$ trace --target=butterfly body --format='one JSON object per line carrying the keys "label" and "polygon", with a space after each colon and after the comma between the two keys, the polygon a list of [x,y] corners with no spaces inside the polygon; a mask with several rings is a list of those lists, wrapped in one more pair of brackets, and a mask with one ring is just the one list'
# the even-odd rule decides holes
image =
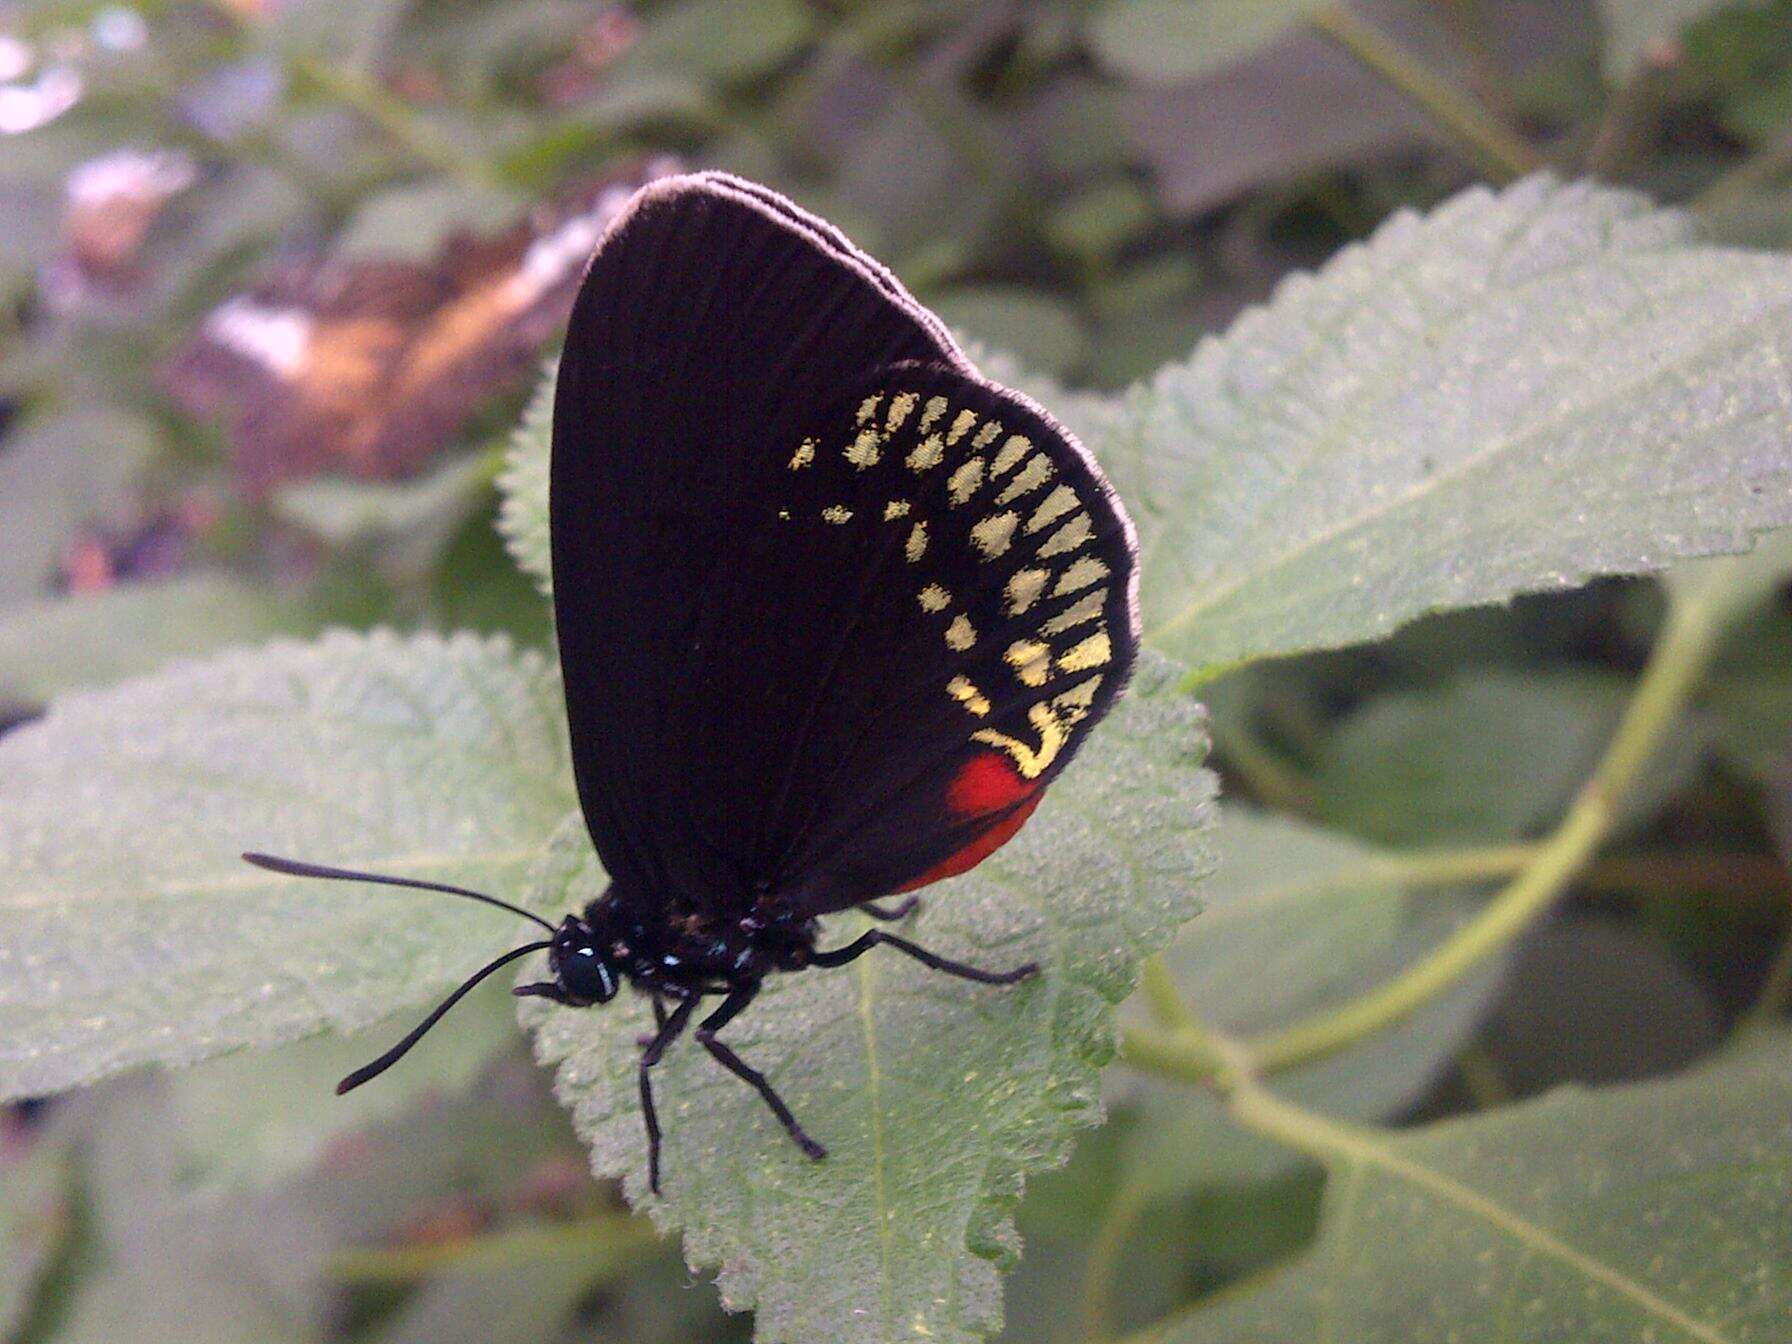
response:
{"label": "butterfly body", "polygon": [[[610,887],[582,911],[546,928],[549,977],[515,991],[572,1008],[595,1007],[629,986],[652,1000],[656,1022],[637,1071],[653,1189],[658,1192],[660,1135],[650,1071],[685,1030],[724,1067],[754,1088],[805,1154],[824,1156],[768,1080],[717,1036],[775,974],[839,967],[882,946],[960,980],[1008,986],[1036,974],[1033,963],[989,970],[936,953],[889,929],[916,905],[876,903],[970,870],[1018,832],[1127,681],[1138,645],[1134,532],[1103,474],[1070,433],[1030,400],[981,376],[934,315],[832,227],[757,184],[712,173],[662,179],[638,192],[597,247],[574,305],[556,385],[549,504],[555,617],[579,805]],[[833,944],[823,917],[854,909],[874,924]],[[394,1051],[344,1082],[356,1086],[400,1056],[446,1005]]]}

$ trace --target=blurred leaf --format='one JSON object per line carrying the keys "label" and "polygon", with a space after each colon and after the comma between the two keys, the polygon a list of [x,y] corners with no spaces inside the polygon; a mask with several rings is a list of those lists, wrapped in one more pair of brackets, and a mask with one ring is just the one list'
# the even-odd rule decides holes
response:
{"label": "blurred leaf", "polygon": [[[1056,247],[1087,264],[1098,264],[1109,260],[1123,247],[1143,232],[1153,221],[1152,207],[1142,188],[1130,181],[1122,180],[1101,184],[1050,207],[1042,223],[1043,233]],[[1015,347],[1023,355],[1027,352]]]}
{"label": "blurred leaf", "polygon": [[[636,1091],[637,1036],[651,1020],[640,997],[616,1001],[602,1015],[524,1004],[541,1059],[560,1064],[558,1088],[601,1173],[618,1173],[664,1227],[683,1226],[690,1261],[721,1266],[719,1289],[732,1307],[756,1307],[760,1341],[928,1339],[965,1342],[993,1329],[999,1317],[997,1267],[1018,1251],[1010,1219],[1025,1170],[1063,1160],[1075,1126],[1097,1120],[1097,1068],[1112,1055],[1112,1006],[1131,989],[1137,960],[1194,913],[1193,884],[1205,864],[1198,838],[1214,783],[1198,765],[1206,746],[1198,708],[1174,690],[1175,668],[1148,658],[1130,690],[1024,831],[974,871],[929,892],[913,933],[919,943],[987,965],[1040,961],[1042,977],[1007,989],[954,984],[900,957],[873,953],[844,970],[772,978],[760,1000],[729,1032],[735,1049],[768,1072],[797,1117],[831,1150],[827,1161],[811,1163],[795,1149],[758,1097],[687,1039],[674,1046],[654,1075],[665,1138],[664,1201],[645,1201],[645,1145]],[[582,826],[564,830],[533,897],[558,909],[590,900],[600,883]],[[861,928],[859,916],[841,916],[824,940],[834,946]]]}
{"label": "blurred leaf", "polygon": [[1053,377],[1062,376],[1077,365],[1087,353],[1087,336],[1071,306],[1048,294],[1015,286],[961,287],[933,295],[930,306],[955,330],[969,339],[1014,352],[1031,366]]}
{"label": "blurred leaf", "polygon": [[1595,0],[1605,31],[1603,66],[1608,80],[1615,83],[1628,79],[1645,63],[1670,57],[1675,41],[1694,22],[1727,9],[1763,4],[1765,0]]}
{"label": "blurred leaf", "polygon": [[1567,918],[1545,926],[1523,943],[1513,960],[1501,1001],[1490,1015],[1483,1040],[1506,1090],[1525,1097],[1564,1083],[1601,1084],[1635,1081],[1683,1069],[1721,1046],[1724,1023],[1703,984],[1659,943],[1614,920]]}
{"label": "blurred leaf", "polygon": [[65,1145],[39,1136],[23,1153],[0,1158],[0,1337],[12,1341],[30,1313],[40,1278],[71,1230],[69,1178]]}
{"label": "blurred leaf", "polygon": [[1747,549],[1757,531],[1792,521],[1792,412],[1785,370],[1792,357],[1792,261],[1693,244],[1683,217],[1653,210],[1639,196],[1534,177],[1499,193],[1473,188],[1424,218],[1403,213],[1312,276],[1285,282],[1274,300],[1129,397],[1122,422],[1092,441],[1140,526],[1146,639],[1200,669],[1372,639],[1427,611],[1496,601],[1523,590],[1573,586],[1598,573],[1651,570],[1683,556]]}
{"label": "blurred leaf", "polygon": [[469,517],[449,539],[440,554],[432,586],[436,617],[445,628],[508,635],[524,648],[548,648],[552,642],[552,620],[550,604],[544,601],[531,576],[519,569],[494,527],[489,511]]}
{"label": "blurred leaf", "polygon": [[622,59],[626,66],[645,65],[676,71],[693,70],[722,82],[741,82],[767,73],[794,56],[809,39],[815,27],[811,11],[798,0],[677,0],[649,14],[643,34]]}
{"label": "blurred leaf", "polygon": [[[1629,699],[1630,681],[1614,674],[1560,669],[1548,672],[1471,668],[1433,689],[1379,695],[1342,721],[1320,751],[1313,782],[1322,814],[1333,824],[1384,844],[1492,843],[1532,836],[1557,818],[1596,765]],[[1691,779],[1710,740],[1704,720],[1690,717],[1665,742],[1638,788],[1625,797],[1621,825],[1644,822]]]}
{"label": "blurred leaf", "polygon": [[363,200],[333,241],[332,254],[342,259],[381,258],[432,259],[450,235],[462,231],[493,235],[512,225],[525,206],[518,198],[508,193],[459,181],[429,180],[384,190]]}
{"label": "blurred leaf", "polygon": [[275,513],[332,545],[341,546],[370,536],[402,535],[432,524],[452,523],[470,512],[490,476],[492,462],[485,453],[470,453],[444,463],[418,478],[399,481],[375,481],[323,476],[281,488],[273,499]]}
{"label": "blurred leaf", "polygon": [[0,609],[40,596],[64,549],[78,527],[118,507],[156,447],[155,429],[146,420],[115,409],[74,410],[28,421],[0,441],[0,605]]}
{"label": "blurred leaf", "polygon": [[[1216,831],[1217,871],[1201,885],[1207,909],[1180,934],[1164,957],[1185,1000],[1218,1029],[1243,1036],[1274,1031],[1341,1005],[1379,985],[1452,932],[1473,907],[1458,889],[1409,888],[1393,866],[1398,857],[1303,823],[1234,806],[1227,808]],[[1497,964],[1388,1030],[1327,1059],[1276,1075],[1277,1092],[1329,1115],[1356,1120],[1384,1119],[1418,1099],[1464,1043],[1489,1005],[1497,982]],[[1196,1190],[1283,1176],[1296,1159],[1288,1150],[1235,1126],[1209,1093],[1141,1080],[1136,1096],[1142,1119],[1128,1148],[1124,1180],[1158,1200]]]}
{"label": "blurred leaf", "polygon": [[0,744],[0,1096],[40,1095],[142,1062],[188,1063],[244,1045],[268,1045],[326,1029],[352,1032],[444,990],[487,957],[521,940],[517,921],[446,899],[293,879],[244,866],[238,854],[251,848],[513,894],[543,842],[573,804],[558,683],[540,657],[514,654],[504,641],[334,634],[312,645],[282,644],[193,663],[107,691],[72,695]]}
{"label": "blurred leaf", "polygon": [[1312,1256],[1253,1291],[1188,1314],[1158,1334],[1168,1344],[1257,1344],[1264,1340],[1327,1338],[1370,1344],[1432,1340],[1536,1344],[1568,1340],[1767,1341],[1779,1338],[1792,1307],[1792,1262],[1785,1256],[1786,1118],[1792,1106],[1792,1052],[1778,1039],[1673,1080],[1597,1091],[1566,1088],[1539,1100],[1402,1134],[1349,1130],[1323,1138],[1331,1166],[1321,1238]]}
{"label": "blurred leaf", "polygon": [[151,671],[176,658],[206,655],[226,646],[259,642],[274,635],[308,633],[314,622],[299,603],[276,592],[221,573],[196,572],[164,580],[132,581],[93,593],[69,594],[30,603],[0,615],[0,704],[39,705],[71,689],[99,687]]}
{"label": "blurred leaf", "polygon": [[498,528],[519,568],[534,579],[544,594],[551,595],[552,583],[548,505],[553,402],[558,360],[546,364],[512,439],[498,483],[501,497]]}
{"label": "blurred leaf", "polygon": [[243,1051],[168,1074],[165,1102],[178,1153],[181,1186],[216,1188],[271,1186],[286,1181],[314,1163],[333,1143],[381,1118],[398,1114],[432,1093],[463,1091],[503,1047],[519,1040],[513,1001],[502,984],[482,985],[454,1010],[452,1029],[434,1033],[377,1087],[366,1087],[338,1097],[337,1080],[384,1052],[410,1029],[421,1014],[416,1009],[350,1035],[326,1033],[265,1050]]}
{"label": "blurred leaf", "polygon": [[1327,0],[1110,0],[1094,17],[1089,36],[1096,58],[1115,72],[1146,82],[1172,82],[1192,78],[1228,66],[1260,49],[1327,6]]}

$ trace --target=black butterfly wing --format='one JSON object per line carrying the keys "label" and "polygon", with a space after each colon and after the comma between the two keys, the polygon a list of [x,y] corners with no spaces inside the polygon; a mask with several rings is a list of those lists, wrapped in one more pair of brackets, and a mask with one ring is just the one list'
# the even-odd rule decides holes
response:
{"label": "black butterfly wing", "polygon": [[552,495],[555,602],[580,798],[594,839],[622,898],[661,908],[737,912],[768,890],[795,908],[820,913],[966,868],[1012,833],[1123,683],[1136,647],[1131,529],[1098,472],[1065,432],[1027,402],[979,379],[933,317],[834,231],[760,188],[711,174],[650,187],[598,250],[575,310],[557,390]]}

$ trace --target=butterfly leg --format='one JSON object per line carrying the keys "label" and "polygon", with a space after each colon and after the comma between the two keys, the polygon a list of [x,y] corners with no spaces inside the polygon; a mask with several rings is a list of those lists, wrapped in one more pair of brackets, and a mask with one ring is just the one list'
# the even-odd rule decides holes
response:
{"label": "butterfly leg", "polygon": [[514,987],[511,992],[515,997],[539,997],[564,1006],[575,1007],[585,1007],[590,1006],[585,1000],[574,998],[554,981],[532,983]]}
{"label": "butterfly leg", "polygon": [[985,970],[939,956],[903,938],[878,930],[870,930],[846,946],[830,951],[817,951],[813,957],[813,964],[825,967],[835,967],[847,964],[879,945],[886,945],[940,972],[985,984],[1000,985],[1012,984],[1032,976],[1038,969],[1037,963],[1029,962],[1011,971],[999,972]]}
{"label": "butterfly leg", "polygon": [[636,1037],[636,1044],[644,1049],[653,1042],[658,1031],[664,1028],[668,1016],[662,998],[655,992],[650,998],[656,1025],[655,1032],[643,1034]]}
{"label": "butterfly leg", "polygon": [[[645,1049],[638,1066],[639,1092],[649,1144],[650,1188],[655,1195],[660,1194],[660,1156],[661,1134],[653,1101],[649,1070],[659,1061],[665,1050],[683,1031],[696,1006],[697,999],[684,999],[669,1015],[662,1018],[659,1028]],[[661,1009],[656,997],[655,1008]]]}
{"label": "butterfly leg", "polygon": [[716,1039],[716,1033],[752,1001],[760,987],[755,983],[730,992],[719,1007],[702,1022],[693,1035],[721,1065],[754,1088],[770,1108],[791,1138],[807,1156],[817,1160],[826,1156],[826,1148],[809,1137],[763,1074],[751,1067],[726,1045]]}
{"label": "butterfly leg", "polygon": [[865,902],[860,904],[858,908],[861,912],[880,922],[896,922],[903,919],[917,908],[920,902],[919,895],[911,895],[893,907],[881,905],[875,902]]}

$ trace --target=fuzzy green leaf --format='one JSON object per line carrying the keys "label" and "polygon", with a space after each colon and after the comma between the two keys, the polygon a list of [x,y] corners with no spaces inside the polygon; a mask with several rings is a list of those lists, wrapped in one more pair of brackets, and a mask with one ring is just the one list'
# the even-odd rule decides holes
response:
{"label": "fuzzy green leaf", "polygon": [[1092,441],[1142,532],[1142,594],[1148,642],[1202,670],[1374,638],[1425,612],[1502,600],[1520,591],[1566,587],[1601,573],[1654,570],[1679,557],[1747,549],[1756,532],[1792,521],[1792,258],[1696,244],[1686,220],[1631,194],[1534,177],[1499,193],[1472,188],[1425,217],[1403,212],[1314,275],[1285,282],[1273,301],[1130,395],[1126,416]]}
{"label": "fuzzy green leaf", "polygon": [[530,931],[514,919],[443,897],[289,878],[247,867],[237,856],[249,848],[514,894],[546,838],[573,803],[558,682],[543,661],[493,639],[331,635],[316,643],[236,653],[59,702],[44,719],[0,739],[0,1097],[48,1093],[143,1061],[190,1062],[240,1046],[270,1044],[329,1028],[351,1032],[442,989]]}
{"label": "fuzzy green leaf", "polygon": [[498,483],[501,496],[498,527],[513,558],[521,569],[534,578],[544,594],[551,594],[552,579],[549,516],[549,478],[553,403],[558,361],[546,364],[514,435]]}
{"label": "fuzzy green leaf", "polygon": [[[1194,881],[1206,864],[1198,839],[1214,784],[1199,765],[1206,744],[1199,709],[1173,690],[1177,670],[1154,658],[1025,831],[973,872],[929,891],[911,932],[921,944],[989,966],[1039,960],[1044,975],[1014,988],[988,988],[942,978],[890,952],[876,952],[843,969],[779,977],[726,1034],[745,1059],[762,1068],[831,1157],[815,1164],[797,1152],[756,1096],[687,1038],[672,1049],[655,1074],[665,1146],[665,1201],[649,1204],[663,1226],[684,1228],[689,1259],[721,1266],[720,1289],[732,1307],[756,1306],[760,1341],[971,1340],[993,1329],[999,1317],[997,1266],[1017,1252],[1009,1217],[1025,1170],[1064,1159],[1074,1127],[1097,1119],[1097,1068],[1113,1054],[1112,1007],[1131,990],[1137,961],[1195,913]],[[596,1013],[524,1005],[542,1059],[559,1064],[558,1089],[602,1174],[623,1174],[634,1198],[644,1198],[646,1152],[635,1085],[636,1035],[652,1025],[644,1003],[631,997]],[[595,895],[599,879],[582,829],[568,825],[532,893],[537,904],[566,908]],[[857,915],[831,920],[823,944],[844,942],[861,927]]]}
{"label": "fuzzy green leaf", "polygon": [[1792,1165],[1792,1049],[1780,1038],[1669,1081],[1596,1091],[1564,1089],[1539,1100],[1402,1134],[1368,1131],[1309,1132],[1330,1168],[1321,1238],[1309,1258],[1250,1293],[1189,1315],[1157,1335],[1167,1344],[1258,1344],[1262,1340],[1331,1339],[1370,1344],[1552,1344],[1567,1341],[1655,1341],[1659,1344],[1764,1344],[1785,1339],[1792,1312],[1792,1261],[1786,1254],[1786,1188]]}
{"label": "fuzzy green leaf", "polygon": [[231,645],[256,642],[274,635],[306,633],[312,622],[299,603],[224,574],[198,572],[164,580],[126,583],[97,593],[64,595],[29,603],[0,615],[0,706],[40,704],[69,689],[102,687],[153,670],[178,657],[205,655]]}

